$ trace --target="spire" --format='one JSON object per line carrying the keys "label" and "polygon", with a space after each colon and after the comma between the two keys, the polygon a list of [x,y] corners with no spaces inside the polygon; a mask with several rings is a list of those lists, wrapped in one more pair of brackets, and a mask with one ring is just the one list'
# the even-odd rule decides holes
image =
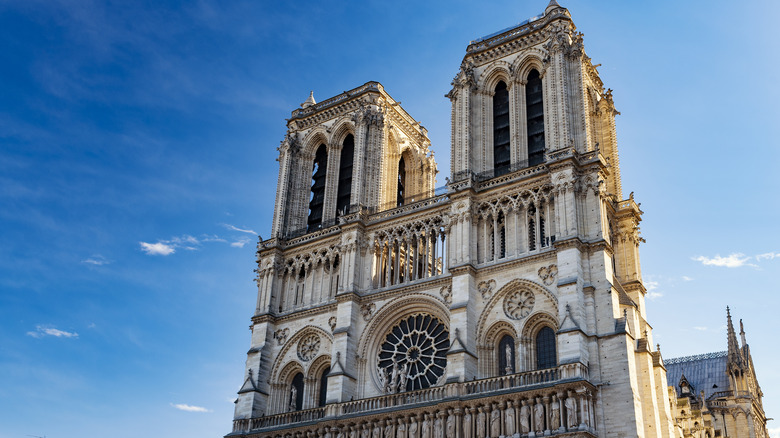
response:
{"label": "spire", "polygon": [[741,368],[742,366],[742,358],[740,353],[737,339],[730,313],[729,307],[727,307],[727,326],[728,348],[728,361],[729,367],[736,366],[734,367]]}
{"label": "spire", "polygon": [[303,108],[307,108],[316,104],[316,102],[313,96],[313,91],[310,91],[310,95],[306,100],[306,101],[301,104],[302,109]]}
{"label": "spire", "polygon": [[740,319],[740,331],[741,345],[743,349],[747,346],[746,339],[746,337],[743,324],[742,319]]}
{"label": "spire", "polygon": [[561,7],[556,0],[551,0],[548,5],[545,9],[545,12],[544,10],[545,15],[549,13],[552,9],[559,8]]}

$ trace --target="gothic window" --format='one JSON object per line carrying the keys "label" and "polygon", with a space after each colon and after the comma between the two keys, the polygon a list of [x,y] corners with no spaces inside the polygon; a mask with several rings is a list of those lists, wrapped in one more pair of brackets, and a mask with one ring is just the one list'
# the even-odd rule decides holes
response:
{"label": "gothic window", "polygon": [[502,175],[509,172],[510,166],[510,128],[509,105],[509,96],[506,84],[502,81],[497,84],[494,91],[493,102],[493,154],[494,176]]}
{"label": "gothic window", "polygon": [[404,205],[405,190],[406,182],[406,176],[405,161],[403,157],[399,160],[398,169],[397,196],[396,205],[400,206]]}
{"label": "gothic window", "polygon": [[330,367],[327,367],[322,373],[320,377],[319,386],[319,391],[318,406],[323,406],[326,404],[327,396],[327,377],[330,372]]}
{"label": "gothic window", "polygon": [[344,140],[341,152],[337,198],[336,215],[340,216],[349,212],[350,201],[351,197],[352,176],[354,156],[354,138],[352,134],[348,134]]}
{"label": "gothic window", "polygon": [[303,374],[299,372],[293,377],[290,388],[289,401],[289,408],[292,412],[292,410],[301,410],[303,405],[303,400],[304,378]]}
{"label": "gothic window", "polygon": [[439,319],[428,314],[420,313],[401,319],[386,336],[380,348],[378,360],[378,370],[384,386],[383,390],[386,394],[426,388],[436,385],[444,374],[447,363],[446,355],[450,346],[448,329]]}
{"label": "gothic window", "polygon": [[498,375],[507,375],[515,373],[515,339],[509,334],[503,336],[499,342],[497,354],[498,354]]}
{"label": "gothic window", "polygon": [[534,69],[529,73],[526,86],[526,108],[527,130],[528,158],[528,162],[529,166],[534,166],[540,164],[544,161],[545,139],[542,82],[538,71]]}
{"label": "gothic window", "polygon": [[535,222],[536,208],[532,203],[527,210],[528,222],[528,247],[531,251],[536,249],[536,220]]}
{"label": "gothic window", "polygon": [[539,220],[539,230],[541,246],[544,247],[549,246],[549,241],[546,236],[545,223],[545,219],[544,215],[540,211]]}
{"label": "gothic window", "polygon": [[503,212],[499,212],[497,223],[499,234],[499,258],[503,258],[506,257],[506,235],[505,218]]}
{"label": "gothic window", "polygon": [[308,231],[316,230],[322,227],[323,208],[325,193],[325,184],[327,168],[327,152],[326,147],[323,143],[316,151],[312,172],[312,182],[309,206],[309,214],[307,223],[308,227]]}
{"label": "gothic window", "polygon": [[536,365],[537,369],[543,369],[555,367],[557,365],[556,344],[556,337],[552,328],[545,326],[537,333],[535,341],[536,345]]}

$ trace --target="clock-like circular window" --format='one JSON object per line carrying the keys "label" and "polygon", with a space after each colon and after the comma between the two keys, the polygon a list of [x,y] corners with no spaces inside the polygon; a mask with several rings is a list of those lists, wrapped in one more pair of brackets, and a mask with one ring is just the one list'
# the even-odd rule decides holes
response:
{"label": "clock-like circular window", "polygon": [[444,374],[446,366],[446,355],[450,346],[448,329],[439,319],[428,314],[421,313],[412,315],[403,319],[394,326],[386,336],[379,352],[378,363],[379,379],[383,386],[382,390],[386,393],[393,393],[427,388],[436,385]]}
{"label": "clock-like circular window", "polygon": [[525,289],[523,290],[517,291],[507,296],[504,302],[504,311],[507,316],[513,319],[521,319],[528,315],[533,309],[535,302],[535,295],[529,290]]}

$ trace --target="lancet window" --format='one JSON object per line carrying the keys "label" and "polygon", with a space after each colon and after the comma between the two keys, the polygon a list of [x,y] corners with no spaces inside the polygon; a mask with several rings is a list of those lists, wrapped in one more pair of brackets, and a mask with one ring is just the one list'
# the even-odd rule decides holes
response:
{"label": "lancet window", "polygon": [[402,156],[399,161],[398,168],[397,189],[396,206],[400,206],[404,205],[405,196],[406,188],[406,170],[405,161]]}
{"label": "lancet window", "polygon": [[507,375],[515,373],[515,339],[509,334],[503,336],[499,342],[497,351],[498,375]]}
{"label": "lancet window", "polygon": [[295,256],[287,260],[282,275],[282,281],[280,286],[278,304],[278,311],[283,312],[316,304],[326,302],[335,297],[339,281],[339,256],[336,248],[331,247],[327,250],[321,250],[308,254]]}
{"label": "lancet window", "polygon": [[341,151],[339,170],[339,177],[337,193],[337,198],[336,213],[337,217],[350,212],[349,209],[351,197],[352,180],[352,176],[354,156],[354,138],[352,134],[348,134],[344,140]]}
{"label": "lancet window", "polygon": [[321,228],[323,215],[323,207],[325,195],[325,187],[327,171],[327,151],[326,147],[323,143],[317,149],[313,163],[312,170],[312,183],[309,204],[309,213],[307,223],[307,228],[309,232]]}
{"label": "lancet window", "polygon": [[303,374],[299,372],[294,376],[290,385],[289,404],[289,411],[301,410],[303,405],[304,378]]}
{"label": "lancet window", "polygon": [[318,406],[325,406],[327,399],[327,387],[328,375],[330,372],[330,367],[326,367],[321,374],[319,380],[319,385]]}
{"label": "lancet window", "polygon": [[536,348],[536,369],[542,369],[551,368],[557,366],[556,343],[556,337],[552,328],[545,326],[537,333],[535,340]]}
{"label": "lancet window", "polygon": [[436,221],[424,223],[418,223],[405,227],[380,232],[375,239],[374,277],[373,285],[376,289],[437,276],[443,274],[446,270],[446,235],[444,227]]}
{"label": "lancet window", "polygon": [[544,162],[545,140],[545,136],[542,80],[538,71],[534,69],[529,73],[525,87],[526,93],[526,114],[527,130],[528,162],[529,166],[534,166]]}
{"label": "lancet window", "polygon": [[509,104],[509,95],[506,83],[501,80],[495,88],[493,98],[493,154],[494,176],[502,175],[509,172],[510,167],[510,127]]}

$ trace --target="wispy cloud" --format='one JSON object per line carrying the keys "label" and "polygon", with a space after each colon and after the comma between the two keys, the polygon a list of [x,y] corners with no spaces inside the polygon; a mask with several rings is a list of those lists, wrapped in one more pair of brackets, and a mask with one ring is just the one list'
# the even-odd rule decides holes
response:
{"label": "wispy cloud", "polygon": [[[193,251],[201,249],[204,243],[210,243],[214,242],[223,243],[228,243],[231,247],[242,248],[253,240],[246,237],[234,238],[229,239],[213,234],[203,234],[197,237],[187,234],[176,236],[169,239],[160,239],[155,243],[141,241],[139,242],[141,250],[148,255],[158,255],[165,256],[173,254],[180,249]],[[228,229],[244,233],[255,234],[254,230],[246,230],[238,228],[228,224],[221,224]]]}
{"label": "wispy cloud", "polygon": [[259,234],[255,231],[251,229],[244,229],[228,224],[222,224],[224,227],[230,230],[245,233],[254,235],[258,235]]}
{"label": "wispy cloud", "polygon": [[707,329],[707,327],[701,326],[696,326],[695,325],[694,330],[701,331],[706,331]]}
{"label": "wispy cloud", "polygon": [[251,242],[249,239],[240,239],[238,240],[230,243],[231,248],[232,247],[243,248],[245,245]]}
{"label": "wispy cloud", "polygon": [[[711,257],[701,256],[693,257],[692,259],[701,263],[706,266],[712,266],[734,268],[745,266],[758,267],[754,264],[748,262],[753,258],[742,253],[733,253],[725,257],[718,255]],[[755,260],[760,260],[757,256]]]}
{"label": "wispy cloud", "polygon": [[755,256],[756,261],[767,260],[771,260],[776,258],[780,258],[780,252],[767,252],[769,253],[760,254]]}
{"label": "wispy cloud", "polygon": [[105,265],[112,263],[112,261],[99,254],[96,254],[81,261],[81,263],[88,264],[96,266],[100,266]]}
{"label": "wispy cloud", "polygon": [[681,277],[683,281],[690,282],[688,281],[693,281],[694,279],[688,276],[683,276]]}
{"label": "wispy cloud", "polygon": [[177,404],[171,403],[171,406],[179,410],[190,412],[199,412],[204,413],[211,412],[210,410],[203,407],[190,405],[186,404]]}
{"label": "wispy cloud", "polygon": [[61,330],[51,327],[46,327],[41,325],[37,325],[35,331],[30,331],[26,333],[29,336],[36,338],[42,338],[47,336],[51,336],[59,338],[78,338],[78,333],[74,332],[70,332]]}

